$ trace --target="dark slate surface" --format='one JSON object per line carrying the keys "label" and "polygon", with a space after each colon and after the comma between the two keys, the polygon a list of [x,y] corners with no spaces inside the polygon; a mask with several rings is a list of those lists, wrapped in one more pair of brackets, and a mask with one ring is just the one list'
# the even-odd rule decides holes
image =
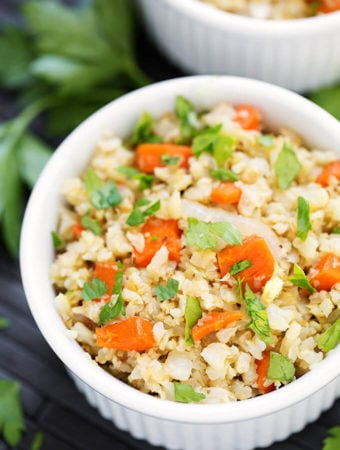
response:
{"label": "dark slate surface", "polygon": [[[8,317],[12,323],[11,327],[0,335],[0,377],[18,380],[22,387],[22,397],[25,415],[26,431],[18,449],[29,450],[36,431],[42,431],[44,435],[43,450],[153,450],[158,450],[145,442],[133,439],[129,434],[117,430],[112,423],[101,418],[97,412],[87,404],[84,398],[75,388],[65,371],[62,364],[53,353],[43,339],[34,322],[27,306],[20,278],[18,263],[11,260],[0,242],[0,316]],[[331,409],[322,415],[320,419],[286,441],[272,445],[266,450],[320,450],[328,428],[340,424],[340,400]],[[154,80],[168,79],[181,75],[180,71],[169,64],[146,38],[141,30],[140,35],[138,53],[140,64]],[[24,0],[0,0],[0,19],[2,23],[17,18],[17,8]],[[0,120],[11,117],[16,109],[15,96],[0,91]],[[0,438],[0,450],[9,450],[6,445]]]}

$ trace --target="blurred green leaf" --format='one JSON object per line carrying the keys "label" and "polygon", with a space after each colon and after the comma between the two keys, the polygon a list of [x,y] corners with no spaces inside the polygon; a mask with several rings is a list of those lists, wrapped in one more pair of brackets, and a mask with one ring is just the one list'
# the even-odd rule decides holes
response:
{"label": "blurred green leaf", "polygon": [[331,114],[335,116],[340,121],[340,85],[335,85],[337,86],[326,87],[313,92],[309,96],[311,100],[323,108]]}
{"label": "blurred green leaf", "polygon": [[21,140],[18,146],[18,163],[20,170],[20,176],[32,190],[42,170],[51,156],[52,152],[51,148],[35,136],[29,133],[26,133]]}
{"label": "blurred green leaf", "polygon": [[0,34],[0,83],[7,88],[18,88],[26,86],[31,79],[28,68],[34,56],[32,48],[28,39],[27,32],[21,29],[10,26],[7,26]]}

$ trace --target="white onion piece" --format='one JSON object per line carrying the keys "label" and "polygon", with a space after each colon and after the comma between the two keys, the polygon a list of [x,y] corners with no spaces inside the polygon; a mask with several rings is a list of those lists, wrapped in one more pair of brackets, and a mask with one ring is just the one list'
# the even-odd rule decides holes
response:
{"label": "white onion piece", "polygon": [[278,238],[272,230],[266,225],[257,219],[245,217],[225,211],[219,208],[212,207],[208,207],[196,202],[184,199],[182,201],[182,213],[184,218],[192,217],[205,222],[228,222],[238,229],[243,236],[246,236],[255,234],[263,238],[267,243],[275,258],[278,259],[282,256],[282,249]]}

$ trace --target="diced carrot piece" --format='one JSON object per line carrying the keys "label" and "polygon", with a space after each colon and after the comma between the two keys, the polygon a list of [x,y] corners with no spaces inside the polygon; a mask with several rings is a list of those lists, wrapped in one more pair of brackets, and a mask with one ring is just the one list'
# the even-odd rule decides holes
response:
{"label": "diced carrot piece", "polygon": [[332,177],[337,178],[335,179],[340,180],[340,161],[335,161],[330,163],[323,169],[323,170],[316,180],[317,182],[318,183],[325,187],[328,186]]}
{"label": "diced carrot piece", "polygon": [[318,8],[318,12],[323,13],[329,13],[334,12],[340,10],[340,0],[321,0],[321,3],[319,7]]}
{"label": "diced carrot piece", "polygon": [[256,108],[248,105],[239,105],[235,107],[236,113],[233,120],[239,123],[243,129],[248,130],[259,130],[261,123],[261,115],[260,111]]}
{"label": "diced carrot piece", "polygon": [[227,326],[240,319],[244,317],[244,314],[240,312],[227,311],[225,312],[212,312],[207,314],[204,318],[200,319],[196,325],[192,329],[191,333],[194,340],[196,341],[200,340],[207,335],[211,333],[227,327]]}
{"label": "diced carrot piece", "polygon": [[252,265],[248,268],[244,270],[237,275],[242,279],[243,284],[248,283],[251,289],[256,292],[261,290],[261,289],[272,276],[274,271],[275,260],[266,242],[263,238],[256,235],[252,235],[244,238],[242,245],[228,246],[221,250],[217,255],[218,266],[222,277],[228,272],[229,272],[234,264],[244,260],[249,259]]}
{"label": "diced carrot piece", "polygon": [[73,226],[71,231],[75,238],[79,239],[81,235],[81,233],[87,228],[84,228],[81,224],[80,219],[78,219],[76,223]]}
{"label": "diced carrot piece", "polygon": [[143,351],[152,348],[155,344],[153,333],[153,324],[147,320],[140,317],[133,316],[119,322],[101,327],[96,329],[96,345],[99,347],[105,347],[118,350],[142,352]]}
{"label": "diced carrot piece", "polygon": [[135,262],[138,267],[146,267],[150,262],[155,254],[163,245],[166,246],[169,252],[169,259],[179,263],[181,246],[180,239],[181,233],[176,220],[172,219],[167,220],[150,217],[143,226],[141,230],[144,236],[144,248],[142,252],[138,252],[135,248],[134,252]]}
{"label": "diced carrot piece", "polygon": [[95,268],[93,274],[93,278],[98,278],[107,284],[108,290],[106,294],[95,300],[99,301],[104,299],[107,303],[110,300],[115,282],[116,275],[118,270],[117,263],[101,262],[95,262]]}
{"label": "diced carrot piece", "polygon": [[161,157],[167,155],[171,157],[180,157],[178,165],[183,168],[188,168],[188,160],[192,155],[191,147],[182,145],[170,144],[149,143],[145,143],[138,146],[136,152],[136,156],[135,163],[137,168],[143,172],[149,173],[153,173],[155,168],[159,167],[163,167],[166,165],[163,162]]}
{"label": "diced carrot piece", "polygon": [[267,393],[275,389],[274,383],[271,384],[267,386],[266,387],[265,383],[267,379],[267,375],[270,363],[270,352],[268,351],[264,351],[262,355],[262,359],[260,360],[256,360],[257,371],[257,379],[258,389],[264,392],[265,393]]}
{"label": "diced carrot piece", "polygon": [[210,197],[211,201],[225,205],[233,204],[237,204],[239,202],[242,192],[243,191],[232,182],[222,182],[217,186],[212,188]]}
{"label": "diced carrot piece", "polygon": [[311,270],[312,275],[310,281],[313,287],[319,291],[325,290],[326,291],[330,291],[335,284],[340,283],[340,258],[335,255],[330,253],[324,256]]}

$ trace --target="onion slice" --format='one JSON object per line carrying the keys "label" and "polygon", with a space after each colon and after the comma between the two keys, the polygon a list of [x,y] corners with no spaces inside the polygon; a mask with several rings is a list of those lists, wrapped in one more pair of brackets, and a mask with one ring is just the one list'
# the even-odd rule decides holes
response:
{"label": "onion slice", "polygon": [[184,199],[182,201],[182,214],[185,219],[192,217],[205,222],[228,222],[238,229],[243,236],[256,235],[262,237],[267,243],[273,254],[276,259],[280,259],[282,256],[282,247],[276,234],[272,231],[270,227],[266,225],[257,219],[245,217],[237,214],[228,212],[216,207],[208,207],[196,202]]}

